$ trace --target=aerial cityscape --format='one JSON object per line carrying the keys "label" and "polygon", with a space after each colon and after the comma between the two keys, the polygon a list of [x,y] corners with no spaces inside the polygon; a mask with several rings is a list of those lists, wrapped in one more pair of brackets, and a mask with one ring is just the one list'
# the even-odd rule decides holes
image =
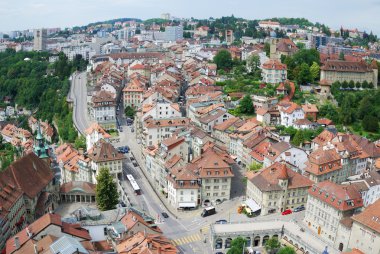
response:
{"label": "aerial cityscape", "polygon": [[[14,30],[9,22],[9,12],[0,19],[0,85],[0,254],[188,254],[380,254],[380,91],[379,87],[380,43],[377,34],[378,24],[351,23],[331,24],[316,21],[303,14],[274,16],[268,11],[266,18],[231,15],[216,16],[206,3],[201,12],[206,17],[182,17],[183,13],[156,12],[154,17],[131,17],[97,20],[96,13],[85,25],[82,19],[72,20],[67,12],[67,23],[42,14],[29,24],[30,28]],[[13,27],[20,27],[19,17],[15,14]],[[34,7],[44,9],[49,4],[42,1]],[[42,17],[45,23],[39,27],[34,27]],[[59,27],[50,24],[71,25]]]}

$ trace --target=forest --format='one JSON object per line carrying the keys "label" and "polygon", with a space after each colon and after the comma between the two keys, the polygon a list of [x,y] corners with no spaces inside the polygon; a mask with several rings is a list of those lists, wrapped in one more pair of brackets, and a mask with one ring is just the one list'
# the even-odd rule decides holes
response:
{"label": "forest", "polygon": [[[77,137],[77,133],[73,126],[72,117],[72,113],[66,101],[66,97],[70,88],[69,78],[72,72],[84,69],[87,63],[81,56],[77,56],[73,61],[69,61],[64,54],[60,54],[58,60],[53,63],[49,63],[49,54],[44,52],[17,52],[9,49],[4,52],[0,53],[0,99],[10,95],[13,104],[32,110],[37,118],[54,123],[58,126],[59,136],[63,141],[74,142]],[[0,106],[4,106],[3,101],[1,99]]]}

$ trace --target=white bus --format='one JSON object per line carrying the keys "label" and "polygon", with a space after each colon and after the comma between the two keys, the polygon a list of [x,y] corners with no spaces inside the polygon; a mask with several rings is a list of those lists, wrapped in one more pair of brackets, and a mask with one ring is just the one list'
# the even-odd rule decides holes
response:
{"label": "white bus", "polygon": [[128,174],[127,177],[135,193],[135,194],[139,195],[141,194],[141,190],[139,186],[132,175],[130,174]]}

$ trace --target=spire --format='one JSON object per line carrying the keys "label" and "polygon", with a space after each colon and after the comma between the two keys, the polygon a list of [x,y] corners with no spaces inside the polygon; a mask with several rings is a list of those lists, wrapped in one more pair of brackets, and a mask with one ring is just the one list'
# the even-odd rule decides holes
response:
{"label": "spire", "polygon": [[38,121],[37,131],[37,135],[34,142],[33,150],[36,155],[40,158],[42,159],[49,158],[49,146],[46,144],[41,132],[41,130],[40,121]]}

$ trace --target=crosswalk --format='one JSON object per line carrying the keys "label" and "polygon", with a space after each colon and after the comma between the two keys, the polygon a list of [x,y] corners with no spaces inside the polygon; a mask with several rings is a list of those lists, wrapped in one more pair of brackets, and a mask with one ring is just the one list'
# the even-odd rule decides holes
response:
{"label": "crosswalk", "polygon": [[210,225],[206,225],[200,229],[199,233],[195,233],[191,235],[185,236],[177,239],[173,239],[172,241],[173,245],[178,246],[184,245],[187,244],[194,242],[203,241],[204,239],[204,234],[207,234],[210,228]]}

